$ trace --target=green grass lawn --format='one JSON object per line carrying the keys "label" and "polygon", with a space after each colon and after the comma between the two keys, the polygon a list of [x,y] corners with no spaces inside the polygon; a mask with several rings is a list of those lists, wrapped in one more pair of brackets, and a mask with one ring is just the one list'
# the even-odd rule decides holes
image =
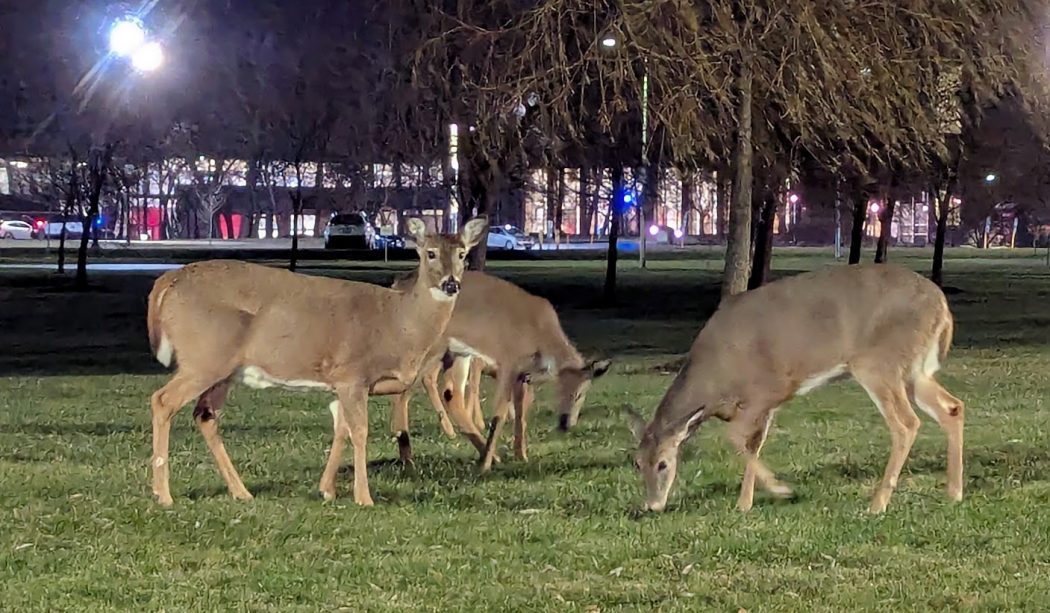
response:
{"label": "green grass lawn", "polygon": [[[445,440],[422,393],[412,401],[416,469],[395,465],[396,445],[389,439],[387,400],[372,401],[369,459],[374,508],[356,508],[351,497],[352,468],[346,466],[336,503],[322,503],[315,494],[331,435],[326,396],[235,389],[221,422],[227,449],[256,500],[242,504],[230,499],[187,409],[178,415],[172,435],[172,510],[158,508],[150,494],[149,396],[166,378],[148,354],[143,318],[150,276],[95,275],[95,290],[82,296],[67,291],[66,282],[36,273],[3,274],[0,283],[0,611],[250,611],[517,610],[641,611],[1047,610],[1050,552],[1050,271],[1032,252],[981,254],[953,251],[945,278],[957,320],[956,344],[940,380],[967,403],[965,500],[951,505],[944,494],[945,441],[938,427],[926,419],[886,515],[869,517],[866,504],[888,457],[889,435],[877,410],[854,383],[835,384],[789,404],[778,416],[762,457],[799,495],[785,503],[757,494],[755,509],[745,516],[733,510],[742,467],[723,438],[721,423],[705,426],[688,444],[668,512],[640,515],[641,486],[630,462],[633,440],[615,410],[626,401],[650,413],[669,384],[673,367],[717,302],[717,259],[660,260],[644,273],[623,262],[618,307],[599,309],[602,262],[501,263],[492,270],[552,299],[584,353],[614,357],[613,371],[595,385],[578,427],[566,436],[556,431],[550,389],[541,390],[530,424],[530,463],[506,459],[487,476],[476,475],[473,449],[464,439]],[[387,283],[393,270],[331,263],[313,272]],[[781,275],[823,263],[819,252],[780,250],[773,264]],[[899,252],[898,260],[925,269],[928,252]]]}

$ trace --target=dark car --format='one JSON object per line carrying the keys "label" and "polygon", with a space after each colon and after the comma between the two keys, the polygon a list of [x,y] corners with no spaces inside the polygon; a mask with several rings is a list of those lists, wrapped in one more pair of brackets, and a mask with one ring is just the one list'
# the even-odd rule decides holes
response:
{"label": "dark car", "polygon": [[376,235],[374,243],[376,249],[382,249],[386,248],[391,249],[405,249],[405,242],[402,237],[395,235]]}

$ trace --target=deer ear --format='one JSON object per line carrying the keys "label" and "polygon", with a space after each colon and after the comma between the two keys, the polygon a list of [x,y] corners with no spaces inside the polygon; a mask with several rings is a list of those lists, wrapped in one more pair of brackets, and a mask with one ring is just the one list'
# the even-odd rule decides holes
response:
{"label": "deer ear", "polygon": [[467,222],[460,231],[460,235],[465,247],[469,250],[479,243],[482,238],[488,230],[488,221],[487,216],[479,216]]}
{"label": "deer ear", "polygon": [[676,444],[680,444],[690,437],[705,420],[706,414],[706,406],[702,406],[695,410],[679,420],[674,429],[674,435],[678,440]]}
{"label": "deer ear", "polygon": [[644,419],[638,412],[628,405],[623,405],[621,409],[621,413],[627,421],[636,440],[636,441],[640,441],[646,427],[646,422]]}
{"label": "deer ear", "polygon": [[605,359],[601,360],[593,360],[588,363],[585,368],[586,375],[591,379],[600,377],[606,373],[611,366],[611,360]]}
{"label": "deer ear", "polygon": [[424,241],[427,232],[425,222],[418,218],[413,217],[408,219],[406,222],[407,231],[411,234],[418,244]]}

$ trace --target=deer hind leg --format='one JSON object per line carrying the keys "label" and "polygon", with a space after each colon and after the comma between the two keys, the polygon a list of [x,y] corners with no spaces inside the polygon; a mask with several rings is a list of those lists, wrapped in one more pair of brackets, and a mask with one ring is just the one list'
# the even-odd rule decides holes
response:
{"label": "deer hind leg", "polygon": [[[373,506],[373,501],[370,494],[367,472],[368,400],[367,386],[359,385],[342,385],[337,387],[338,402],[342,409],[341,414],[346,427],[348,427],[353,448],[354,476],[354,499],[357,504],[364,506]],[[337,449],[334,442],[330,461],[337,451],[341,454],[342,446]],[[345,431],[336,418],[336,432]],[[325,469],[328,474],[330,466]]]}
{"label": "deer hind leg", "polygon": [[194,398],[200,395],[210,386],[207,382],[203,383],[182,371],[178,371],[169,382],[154,393],[151,398],[153,453],[152,462],[153,484],[153,492],[160,504],[164,506],[171,506],[173,502],[170,492],[169,475],[169,439],[172,416]]}
{"label": "deer hind leg", "polygon": [[438,390],[438,378],[441,371],[441,367],[439,363],[433,370],[429,371],[422,376],[423,384],[433,408],[438,415],[441,429],[449,439],[454,439],[456,436],[456,432],[450,419],[446,407]]}
{"label": "deer hind leg", "polygon": [[194,419],[204,439],[216,462],[218,470],[226,483],[230,494],[238,500],[251,500],[252,496],[245,487],[226,451],[218,430],[218,417],[227,397],[230,383],[227,379],[213,385],[199,397],[193,413]]}
{"label": "deer hind leg", "polygon": [[527,442],[526,438],[527,414],[534,400],[534,394],[531,384],[520,379],[514,385],[513,399],[515,411],[514,450],[515,458],[522,461],[527,461]]}
{"label": "deer hind leg", "polygon": [[882,479],[873,497],[868,511],[874,513],[884,512],[893,493],[897,486],[900,474],[916,437],[920,423],[909,401],[904,383],[898,373],[890,373],[862,370],[853,374],[865,389],[882,414],[890,431],[891,439],[891,451]]}
{"label": "deer hind leg", "polygon": [[917,375],[911,386],[911,397],[917,406],[937,421],[944,431],[947,439],[947,494],[952,501],[961,501],[963,494],[963,445],[964,403],[946,390],[930,375]]}
{"label": "deer hind leg", "polygon": [[745,513],[753,507],[754,486],[757,479],[765,489],[775,496],[782,498],[790,497],[793,493],[790,487],[776,479],[775,475],[758,459],[761,449],[766,439],[775,413],[777,409],[773,408],[762,412],[755,418],[749,418],[744,414],[731,427],[730,436],[737,450],[745,457],[745,468],[736,508]]}
{"label": "deer hind leg", "polygon": [[467,406],[478,430],[484,430],[486,425],[481,404],[481,383],[484,367],[480,360],[473,360],[471,366],[469,374],[467,389],[468,399]]}
{"label": "deer hind leg", "polygon": [[333,437],[331,446],[319,486],[319,490],[324,500],[329,501],[334,499],[336,495],[336,479],[346,441],[351,435],[349,427],[344,417],[341,402],[337,400],[332,400],[329,405],[329,409],[333,417]]}
{"label": "deer hind leg", "polygon": [[481,460],[480,468],[482,472],[487,472],[491,467],[498,443],[501,431],[511,408],[515,381],[515,376],[510,369],[506,368],[500,370],[497,380],[497,386],[494,409],[488,437]]}
{"label": "deer hind leg", "polygon": [[405,465],[411,465],[413,461],[408,416],[411,391],[407,390],[395,396],[392,402],[392,430],[398,445],[399,457],[400,462]]}
{"label": "deer hind leg", "polygon": [[[468,386],[468,375],[473,372],[473,366],[479,362],[471,358],[456,357],[449,369],[445,371],[443,398],[446,404],[447,411],[455,425],[478,451],[480,458],[484,453],[486,441],[482,434],[485,426],[483,422],[479,428],[467,407],[468,398],[472,398]],[[498,454],[493,457],[494,462],[500,462]]]}

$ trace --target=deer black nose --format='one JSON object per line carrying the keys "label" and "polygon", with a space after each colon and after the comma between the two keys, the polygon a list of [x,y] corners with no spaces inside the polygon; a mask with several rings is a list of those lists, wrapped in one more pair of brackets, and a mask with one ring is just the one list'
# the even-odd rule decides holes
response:
{"label": "deer black nose", "polygon": [[459,292],[460,288],[460,282],[453,277],[449,277],[442,283],[440,289],[450,296],[455,296]]}

